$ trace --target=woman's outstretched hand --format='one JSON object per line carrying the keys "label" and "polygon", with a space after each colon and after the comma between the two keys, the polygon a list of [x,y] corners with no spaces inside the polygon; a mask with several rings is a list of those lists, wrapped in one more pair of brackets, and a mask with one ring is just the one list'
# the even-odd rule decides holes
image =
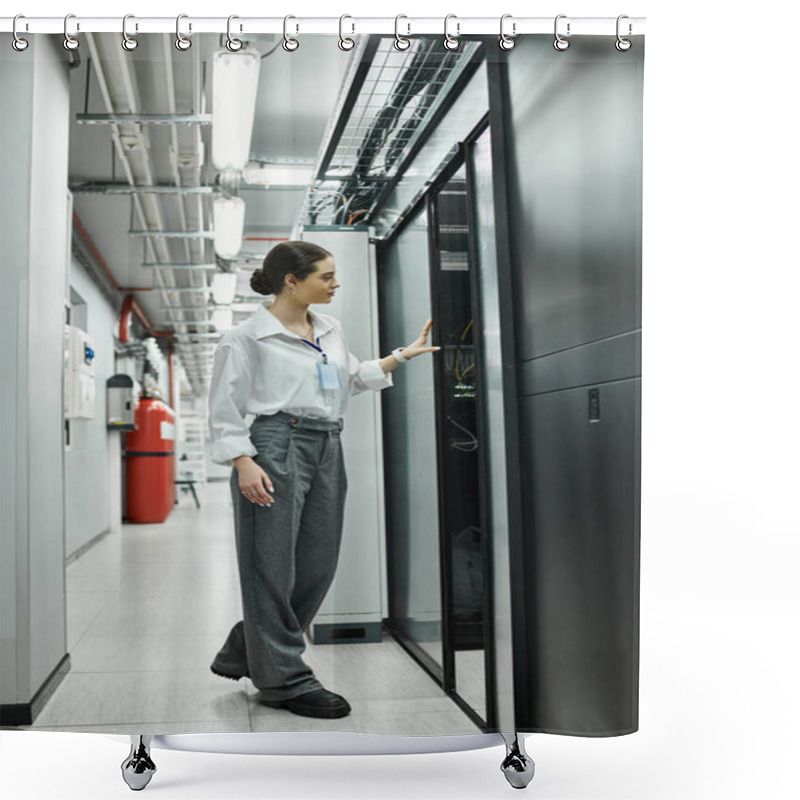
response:
{"label": "woman's outstretched hand", "polygon": [[429,335],[432,324],[432,319],[429,319],[422,329],[420,335],[416,341],[404,348],[401,352],[403,356],[409,359],[426,352],[438,351],[442,348],[438,346],[425,347]]}

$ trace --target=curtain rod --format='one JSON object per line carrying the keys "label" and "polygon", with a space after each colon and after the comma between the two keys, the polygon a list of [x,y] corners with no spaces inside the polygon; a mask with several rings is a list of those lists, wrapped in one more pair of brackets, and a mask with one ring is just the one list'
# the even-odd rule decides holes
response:
{"label": "curtain rod", "polygon": [[[402,36],[445,33],[445,18],[401,16],[396,22],[395,17],[356,17],[347,15],[341,24],[343,36],[371,33],[393,35],[397,32]],[[572,17],[559,14],[558,29],[561,35],[615,35],[617,31],[617,17]],[[451,36],[500,33],[501,17],[460,17],[451,14],[446,27]],[[82,33],[122,33],[122,17],[85,17],[70,15],[66,23],[70,36],[76,36]],[[553,33],[555,17],[516,17],[504,15],[503,30],[506,36]],[[309,17],[292,15],[288,24],[289,34],[340,34],[340,20],[335,17]],[[284,17],[242,17],[234,17],[230,30],[235,34],[284,33]],[[176,33],[177,17],[142,17],[130,16],[125,27],[129,35],[148,33]],[[180,31],[183,36],[200,33],[227,33],[229,17],[199,17],[181,14]],[[65,17],[51,17],[21,16],[17,21],[17,33],[47,33],[56,34],[65,32]],[[644,34],[645,17],[622,17],[620,31],[623,36]],[[11,33],[13,28],[14,17],[0,17],[0,31]]]}

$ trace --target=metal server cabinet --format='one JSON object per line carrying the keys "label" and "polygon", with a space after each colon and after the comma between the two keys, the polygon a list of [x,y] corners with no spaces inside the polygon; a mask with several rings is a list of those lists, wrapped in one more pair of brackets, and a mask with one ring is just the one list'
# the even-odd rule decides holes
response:
{"label": "metal server cabinet", "polygon": [[510,54],[491,56],[489,71],[494,189],[500,305],[512,312],[502,345],[514,349],[512,368],[518,411],[506,434],[517,437],[518,476],[509,473],[511,574],[516,729],[588,736],[624,735],[638,729],[641,343],[641,205],[643,36],[625,53],[618,52],[605,37],[573,37],[569,50],[557,52],[550,36],[522,37]]}
{"label": "metal server cabinet", "polygon": [[[380,323],[384,349],[415,332],[428,315],[434,319],[432,344],[443,345],[442,355],[404,371],[396,389],[382,397],[386,453],[390,631],[394,636],[481,728],[603,737],[630,733],[638,728],[640,429],[642,36],[629,52],[619,53],[607,37],[574,37],[568,51],[556,51],[551,36],[525,36],[508,52],[487,46],[488,114],[469,134],[459,136],[460,147],[378,251]],[[458,536],[468,521],[477,529],[486,603],[474,636],[457,619],[464,610]],[[476,419],[453,413],[465,387],[452,380],[453,344],[474,350]],[[478,439],[478,476],[470,476],[465,453],[452,455],[457,425]],[[467,230],[471,286],[457,279]],[[463,226],[458,196],[465,193],[471,216]],[[485,650],[485,672],[478,670],[478,648]]]}

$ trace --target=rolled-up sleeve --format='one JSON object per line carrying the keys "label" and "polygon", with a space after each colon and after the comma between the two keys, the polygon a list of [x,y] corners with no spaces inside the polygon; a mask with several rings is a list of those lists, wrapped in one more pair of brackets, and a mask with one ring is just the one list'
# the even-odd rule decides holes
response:
{"label": "rolled-up sleeve", "polygon": [[393,386],[392,372],[385,373],[381,367],[379,359],[360,362],[352,352],[348,351],[348,360],[350,380],[350,395],[354,396],[366,390],[373,390],[378,391]]}
{"label": "rolled-up sleeve", "polygon": [[211,443],[209,456],[212,462],[226,466],[233,466],[233,459],[241,455],[256,456],[257,449],[250,440],[249,428],[245,422],[246,408],[253,376],[249,361],[236,344],[220,342],[214,353],[213,368],[208,397],[208,424]]}

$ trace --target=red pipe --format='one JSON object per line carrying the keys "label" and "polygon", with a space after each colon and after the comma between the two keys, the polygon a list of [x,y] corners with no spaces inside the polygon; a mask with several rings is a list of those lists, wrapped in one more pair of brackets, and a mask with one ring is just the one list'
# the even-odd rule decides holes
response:
{"label": "red pipe", "polygon": [[124,297],[120,315],[119,338],[121,342],[129,342],[129,327],[131,315],[135,312],[148,332],[152,336],[161,336],[172,335],[172,332],[165,331],[163,332],[155,331],[143,311],[139,306],[133,294],[128,294]]}

